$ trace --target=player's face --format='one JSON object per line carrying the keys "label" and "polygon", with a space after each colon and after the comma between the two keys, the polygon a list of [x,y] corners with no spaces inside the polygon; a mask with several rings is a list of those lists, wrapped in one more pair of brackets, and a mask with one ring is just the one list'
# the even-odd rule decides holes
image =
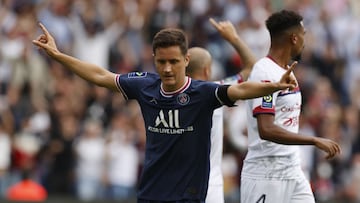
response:
{"label": "player's face", "polygon": [[165,48],[157,48],[155,52],[154,58],[155,64],[158,74],[159,74],[163,84],[162,84],[165,91],[173,91],[177,90],[182,87],[185,81],[185,71],[189,61],[189,56],[182,54],[179,46],[172,46]]}
{"label": "player's face", "polygon": [[299,29],[299,31],[295,34],[296,36],[296,40],[294,53],[292,57],[293,60],[299,61],[301,58],[302,53],[304,49],[304,40],[306,31],[302,25]]}

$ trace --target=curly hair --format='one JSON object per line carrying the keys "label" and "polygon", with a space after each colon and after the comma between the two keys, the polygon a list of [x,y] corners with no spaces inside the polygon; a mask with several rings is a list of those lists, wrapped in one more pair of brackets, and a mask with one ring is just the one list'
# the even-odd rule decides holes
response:
{"label": "curly hair", "polygon": [[303,19],[303,17],[297,13],[293,11],[287,10],[281,10],[281,11],[273,13],[266,21],[266,26],[270,34],[271,38],[277,37],[278,36],[282,34],[289,29],[293,27],[300,26]]}

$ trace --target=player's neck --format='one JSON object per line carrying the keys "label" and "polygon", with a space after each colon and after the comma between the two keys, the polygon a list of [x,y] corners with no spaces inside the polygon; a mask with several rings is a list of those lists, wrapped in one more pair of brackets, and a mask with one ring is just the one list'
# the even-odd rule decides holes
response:
{"label": "player's neck", "polygon": [[270,50],[267,56],[269,58],[272,60],[281,67],[285,69],[287,69],[287,66],[289,62],[291,57],[290,57],[289,53],[282,50]]}
{"label": "player's neck", "polygon": [[182,91],[184,88],[185,90],[188,85],[190,81],[190,78],[187,76],[185,76],[182,80],[182,82],[179,82],[173,85],[166,85],[163,83],[161,83],[161,90],[166,93],[169,94],[171,94]]}

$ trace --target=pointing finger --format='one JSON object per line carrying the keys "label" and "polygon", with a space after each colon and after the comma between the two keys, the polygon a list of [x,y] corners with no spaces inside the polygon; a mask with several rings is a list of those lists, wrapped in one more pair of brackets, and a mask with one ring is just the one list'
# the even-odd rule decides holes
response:
{"label": "pointing finger", "polygon": [[217,29],[219,29],[219,24],[212,18],[209,19],[209,20],[212,25]]}
{"label": "pointing finger", "polygon": [[48,31],[42,23],[39,23],[39,25],[46,37],[49,37],[50,35]]}
{"label": "pointing finger", "polygon": [[294,69],[296,66],[298,62],[296,61],[295,61],[290,65],[292,66],[287,66],[288,69],[287,70],[286,74],[290,74]]}

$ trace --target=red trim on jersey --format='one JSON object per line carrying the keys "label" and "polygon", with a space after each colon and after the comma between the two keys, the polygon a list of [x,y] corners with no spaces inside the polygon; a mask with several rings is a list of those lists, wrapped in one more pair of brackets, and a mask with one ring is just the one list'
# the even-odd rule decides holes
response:
{"label": "red trim on jersey", "polygon": [[254,117],[259,114],[275,114],[275,108],[262,108],[261,106],[257,106],[257,107],[253,109],[253,115]]}
{"label": "red trim on jersey", "polygon": [[300,91],[300,87],[298,86],[297,86],[291,91],[294,92],[299,92]]}
{"label": "red trim on jersey", "polygon": [[275,60],[272,56],[268,55],[267,54],[267,58],[268,58],[274,62],[276,64],[283,69],[287,70],[287,68],[280,66]]}
{"label": "red trim on jersey", "polygon": [[160,90],[161,94],[166,97],[170,97],[176,94],[184,92],[190,85],[191,81],[191,78],[189,77],[184,78],[186,79],[185,83],[182,87],[175,91],[171,92],[166,92],[163,88],[162,84],[161,83]]}
{"label": "red trim on jersey", "polygon": [[267,59],[268,58],[273,61],[273,62],[277,64],[277,63],[273,57],[269,55],[267,55]]}

